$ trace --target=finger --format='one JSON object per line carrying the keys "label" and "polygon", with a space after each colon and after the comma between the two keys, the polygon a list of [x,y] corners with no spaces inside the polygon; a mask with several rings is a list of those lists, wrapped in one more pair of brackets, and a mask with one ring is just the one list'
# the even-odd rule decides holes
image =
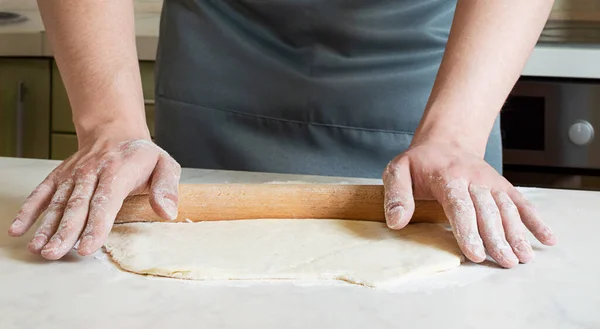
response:
{"label": "finger", "polygon": [[386,168],[383,175],[383,181],[385,189],[385,197],[384,207],[386,222],[389,228],[394,229],[400,229],[404,227],[408,224],[414,213],[415,205],[412,188],[412,181],[410,173],[410,168],[408,163],[398,162],[400,163],[390,163]]}
{"label": "finger", "polygon": [[436,198],[441,204],[451,226],[460,248],[467,258],[476,263],[484,262],[486,256],[484,246],[478,231],[476,212],[468,190],[468,185],[466,181],[462,179],[458,179],[447,182],[441,181],[443,185],[434,187],[433,191]]}
{"label": "finger", "polygon": [[504,229],[502,225],[502,221],[499,210],[489,188],[474,185],[470,185],[469,191],[476,210],[477,220],[480,235],[483,239],[484,245],[491,257],[501,266],[507,268],[512,268],[518,264],[518,259],[513,252],[504,235]]}
{"label": "finger", "polygon": [[21,236],[27,232],[33,225],[41,214],[48,206],[56,190],[56,186],[50,176],[39,185],[31,193],[24,202],[19,211],[19,212],[11,225],[8,232],[10,236],[15,236],[13,237]]}
{"label": "finger", "polygon": [[165,219],[172,220],[176,219],[178,215],[178,186],[181,173],[181,168],[177,162],[170,157],[160,156],[151,178],[150,203],[154,211],[161,217]]}
{"label": "finger", "polygon": [[509,190],[509,195],[517,207],[522,221],[529,231],[543,244],[552,246],[556,244],[556,238],[549,226],[542,221],[534,205],[527,200],[516,188],[514,188]]}
{"label": "finger", "polygon": [[89,174],[78,179],[71,195],[67,203],[59,226],[56,232],[49,241],[47,245],[42,249],[41,253],[43,257],[51,260],[55,260],[61,258],[73,248],[82,232],[87,219],[90,201],[96,186],[97,178],[96,174]]}
{"label": "finger", "polygon": [[113,168],[109,168],[101,172],[97,186],[92,196],[89,208],[88,219],[82,234],[77,252],[83,256],[90,255],[97,251],[102,245],[110,232],[116,216],[121,207],[126,196],[130,193],[133,188],[133,175],[128,173],[132,170],[127,171],[122,168],[117,171]]}
{"label": "finger", "polygon": [[55,232],[58,226],[63,213],[64,209],[73,189],[73,180],[67,180],[58,187],[50,202],[41,224],[28,246],[29,251],[35,254],[39,254],[42,248],[45,246],[49,239]]}
{"label": "finger", "polygon": [[502,191],[493,191],[492,194],[499,209],[506,238],[513,251],[521,263],[529,263],[534,257],[534,252],[526,236],[526,229],[520,217],[517,207],[506,193]]}

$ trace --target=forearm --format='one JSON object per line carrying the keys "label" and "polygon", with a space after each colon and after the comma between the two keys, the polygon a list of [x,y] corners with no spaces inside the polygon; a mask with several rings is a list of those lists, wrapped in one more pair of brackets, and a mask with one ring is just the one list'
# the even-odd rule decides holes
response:
{"label": "forearm", "polygon": [[517,0],[493,1],[459,0],[446,49],[425,113],[415,136],[417,140],[432,138],[452,142],[469,148],[482,155],[494,122],[504,102],[518,78],[541,32],[553,5],[553,0],[539,0],[521,1]]}
{"label": "forearm", "polygon": [[39,0],[38,3],[47,33],[52,46],[55,58],[65,85],[73,113],[73,117],[77,133],[80,139],[91,138],[104,127],[119,127],[133,138],[149,138],[148,130],[146,126],[141,83],[135,44],[134,18],[132,1],[116,0],[89,1],[69,0]]}

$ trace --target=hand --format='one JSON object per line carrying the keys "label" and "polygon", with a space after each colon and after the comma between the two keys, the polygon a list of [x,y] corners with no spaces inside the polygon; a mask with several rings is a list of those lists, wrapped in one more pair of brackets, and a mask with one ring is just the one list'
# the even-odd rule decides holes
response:
{"label": "hand", "polygon": [[59,259],[72,249],[79,240],[77,251],[80,255],[91,255],[102,246],[112,227],[115,218],[122,205],[123,201],[128,195],[149,193],[151,206],[158,215],[166,219],[173,219],[177,218],[178,186],[181,170],[179,164],[164,151],[148,139],[126,139],[96,139],[88,145],[80,145],[79,151],[59,165],[26,199],[9,230],[10,236],[21,236],[29,230],[43,211],[47,210],[41,224],[28,246],[29,251],[51,260]]}
{"label": "hand", "polygon": [[387,224],[391,229],[400,229],[407,225],[413,215],[415,206],[414,199],[435,199],[441,204],[452,228],[453,232],[462,251],[469,260],[478,263],[486,259],[486,250],[497,263],[506,268],[515,267],[519,262],[526,263],[532,260],[534,256],[532,248],[526,237],[526,227],[544,245],[555,245],[556,239],[548,226],[542,222],[533,205],[514,187],[502,176],[483,160],[482,156],[449,143],[428,141],[420,143],[413,143],[409,149],[392,160],[384,171],[383,178],[385,189],[385,213]]}

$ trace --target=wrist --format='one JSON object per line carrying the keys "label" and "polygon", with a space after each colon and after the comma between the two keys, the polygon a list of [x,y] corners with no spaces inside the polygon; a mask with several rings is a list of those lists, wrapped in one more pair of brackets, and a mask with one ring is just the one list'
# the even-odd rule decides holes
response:
{"label": "wrist", "polygon": [[443,120],[423,120],[415,132],[411,145],[414,146],[426,143],[432,143],[451,148],[458,148],[483,158],[486,150],[487,143],[491,129],[489,131],[480,125],[471,125],[466,122],[453,122],[450,120]]}
{"label": "wrist", "polygon": [[79,148],[81,149],[84,145],[89,145],[100,140],[107,142],[118,142],[143,139],[146,140],[151,140],[150,132],[146,124],[145,120],[127,120],[123,118],[121,118],[111,121],[98,122],[94,125],[89,126],[84,129],[80,128],[76,129]]}

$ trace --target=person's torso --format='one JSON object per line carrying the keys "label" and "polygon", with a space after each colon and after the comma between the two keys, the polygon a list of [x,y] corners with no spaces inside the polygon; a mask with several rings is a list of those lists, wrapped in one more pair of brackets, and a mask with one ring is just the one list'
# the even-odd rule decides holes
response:
{"label": "person's torso", "polygon": [[291,120],[386,130],[413,131],[423,110],[444,51],[456,2],[447,0],[165,0],[159,58],[158,93],[181,101],[198,102],[207,107]]}
{"label": "person's torso", "polygon": [[185,166],[222,169],[378,177],[388,161],[407,147],[421,118],[445,48],[456,2],[449,0],[164,0],[157,64],[157,140]]}

